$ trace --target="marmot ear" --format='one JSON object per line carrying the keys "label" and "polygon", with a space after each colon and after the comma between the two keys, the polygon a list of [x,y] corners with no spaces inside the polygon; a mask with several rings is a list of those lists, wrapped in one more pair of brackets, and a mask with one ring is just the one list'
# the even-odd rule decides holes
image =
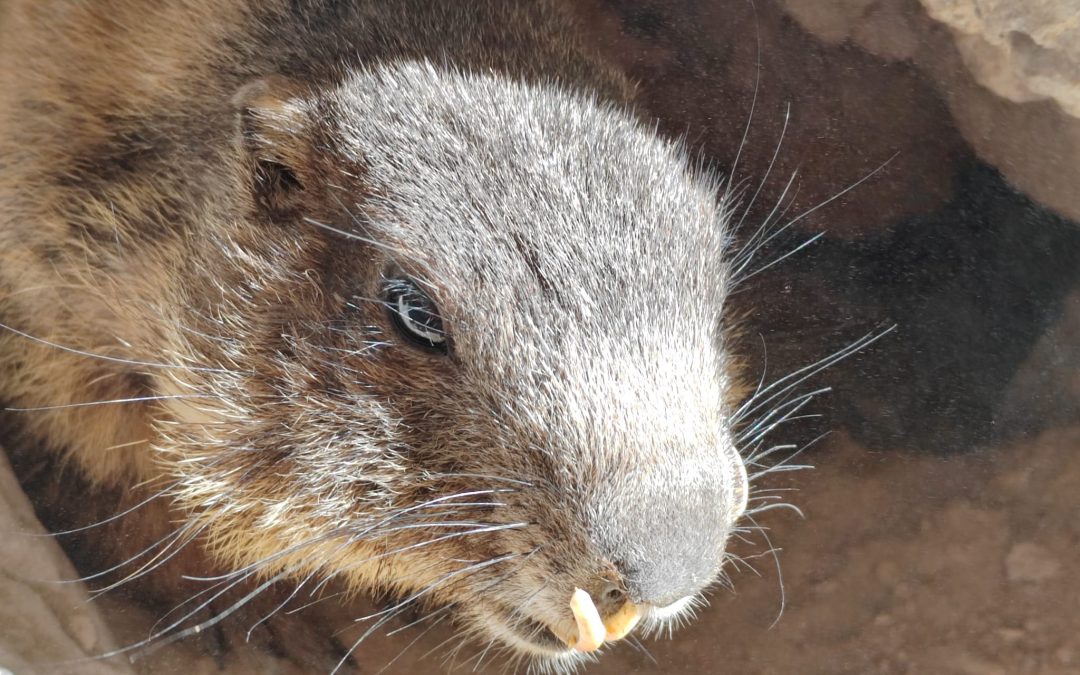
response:
{"label": "marmot ear", "polygon": [[240,119],[241,142],[252,169],[252,189],[255,202],[271,220],[285,220],[298,209],[312,165],[311,120],[307,103],[298,93],[299,87],[284,77],[272,76],[256,80],[242,87],[232,98]]}

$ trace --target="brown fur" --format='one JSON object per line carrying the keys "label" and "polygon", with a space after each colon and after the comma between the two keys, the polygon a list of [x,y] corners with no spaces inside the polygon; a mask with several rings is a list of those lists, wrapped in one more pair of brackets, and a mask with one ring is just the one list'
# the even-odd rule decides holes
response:
{"label": "brown fur", "polygon": [[[65,489],[37,493],[54,525],[110,515],[161,490],[162,498],[89,536],[98,561],[120,561],[175,530],[186,547],[149,584],[163,601],[192,592],[178,577],[256,568],[258,579],[340,578],[350,589],[383,590],[457,608],[459,618],[473,631],[533,601],[555,636],[573,635],[575,625],[563,601],[576,586],[625,585],[636,574],[660,590],[668,577],[687,576],[679,593],[696,592],[717,574],[723,542],[738,512],[738,463],[727,417],[736,388],[719,318],[726,289],[724,218],[710,182],[693,172],[678,148],[655,138],[623,110],[632,89],[579,42],[568,22],[544,2],[356,3],[363,20],[342,20],[314,1],[306,24],[289,25],[289,2],[64,2],[26,0],[0,4],[0,302],[3,396],[22,430],[18,457],[33,488],[58,471],[98,493],[97,508],[62,517]],[[509,109],[564,130],[548,106],[565,106],[569,134],[585,129],[578,151],[600,174],[560,185],[561,170],[532,184],[532,157],[490,149],[528,184],[517,203],[541,195],[532,215],[570,191],[597,182],[596,202],[553,211],[597,230],[553,241],[479,228],[447,243],[411,209],[426,200],[396,196],[392,162],[379,165],[374,117],[348,117],[369,101],[349,99],[364,87],[423,87],[433,77],[441,94],[419,101],[436,117],[410,132],[415,137],[457,111],[438,96],[471,98],[475,89],[517,101]],[[420,280],[455,327],[459,362],[396,345],[375,295],[388,268]],[[654,521],[680,571],[642,571],[610,551],[634,550],[632,529]],[[596,346],[606,332],[601,320],[607,307],[618,320],[652,327],[621,351]],[[442,513],[499,531],[433,541]],[[342,237],[309,225],[329,222],[340,232],[361,221],[381,224],[378,235]],[[371,63],[427,59],[386,76],[366,73]],[[589,155],[592,145],[627,154],[624,165]],[[435,214],[477,208],[451,194]],[[659,605],[676,599],[669,588],[634,600]],[[697,570],[685,554],[699,544],[710,550]],[[355,143],[372,154],[360,161],[344,151]],[[516,308],[508,322],[492,320],[500,307]],[[484,167],[451,180],[486,180]],[[473,308],[487,287],[498,302]],[[525,368],[513,354],[537,350]],[[502,192],[479,199],[493,209]],[[466,327],[491,321],[472,338]],[[505,109],[478,118],[479,129]],[[466,141],[486,149],[483,133]],[[139,402],[83,404],[146,397]]]}

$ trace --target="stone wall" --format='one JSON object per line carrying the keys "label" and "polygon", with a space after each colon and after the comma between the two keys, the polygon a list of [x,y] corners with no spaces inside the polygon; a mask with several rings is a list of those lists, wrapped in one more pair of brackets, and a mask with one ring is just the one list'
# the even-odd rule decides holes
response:
{"label": "stone wall", "polygon": [[889,62],[910,61],[931,78],[947,105],[959,130],[979,155],[1002,171],[1014,185],[1073,220],[1080,220],[1080,4],[1072,0],[781,0],[787,11],[809,32],[831,45],[848,41]]}
{"label": "stone wall", "polygon": [[0,675],[33,673],[103,675],[125,675],[134,672],[119,661],[79,661],[111,649],[115,644],[96,604],[90,602],[84,586],[70,581],[78,576],[54,537],[48,536],[36,518],[30,503],[20,488],[0,447],[0,618]]}

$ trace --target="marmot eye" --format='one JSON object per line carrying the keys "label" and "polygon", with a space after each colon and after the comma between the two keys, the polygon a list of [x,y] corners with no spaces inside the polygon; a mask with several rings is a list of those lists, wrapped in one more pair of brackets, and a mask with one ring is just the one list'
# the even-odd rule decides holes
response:
{"label": "marmot eye", "polygon": [[432,300],[420,290],[414,282],[407,280],[393,280],[386,285],[384,295],[391,319],[400,334],[415,345],[443,352],[447,350],[447,337],[438,308]]}

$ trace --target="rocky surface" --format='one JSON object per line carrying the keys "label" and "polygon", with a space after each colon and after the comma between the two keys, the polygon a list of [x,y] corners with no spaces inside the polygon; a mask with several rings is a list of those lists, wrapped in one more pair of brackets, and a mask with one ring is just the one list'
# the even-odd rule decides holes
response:
{"label": "rocky surface", "polygon": [[1060,317],[1040,339],[1015,375],[1007,389],[998,416],[1003,425],[1021,429],[1032,429],[1044,426],[1066,425],[1080,419],[1080,291],[1074,290],[1066,300]]}
{"label": "rocky surface", "polygon": [[1049,100],[1056,102],[1071,117],[1080,119],[1080,84],[1076,81],[1080,68],[1080,6],[1070,0],[1032,0],[1019,4],[1012,0],[921,0],[929,16],[950,27],[965,65],[976,81],[996,94],[1014,102]]}
{"label": "rocky surface", "polygon": [[1,449],[0,451],[0,603],[0,675],[40,673],[59,675],[124,675],[134,672],[122,663],[84,660],[115,646],[110,633],[96,603],[90,603],[84,585],[65,582],[78,576],[54,538],[48,535],[38,522],[30,504],[20,488]]}
{"label": "rocky surface", "polygon": [[1004,173],[1012,184],[1073,221],[1080,219],[1080,149],[1080,13],[1074,0],[782,0],[747,2],[672,0],[581,0],[574,6],[595,30],[595,42],[641,83],[644,106],[670,134],[684,137],[725,172],[735,168],[735,181],[748,181],[750,195],[771,165],[772,173],[759,197],[762,218],[779,198],[790,176],[798,170],[795,191],[787,193],[789,215],[801,214],[872,174],[860,187],[798,221],[803,229],[847,236],[879,231],[901,220],[933,211],[948,197],[956,170],[971,151]]}
{"label": "rocky surface", "polygon": [[1074,0],[910,0],[781,0],[788,11],[811,33],[832,44],[849,41],[889,62],[911,62],[932,79],[938,92],[946,100],[958,129],[980,155],[1001,170],[1015,185],[1073,220],[1080,220],[1080,100],[1080,8]]}

